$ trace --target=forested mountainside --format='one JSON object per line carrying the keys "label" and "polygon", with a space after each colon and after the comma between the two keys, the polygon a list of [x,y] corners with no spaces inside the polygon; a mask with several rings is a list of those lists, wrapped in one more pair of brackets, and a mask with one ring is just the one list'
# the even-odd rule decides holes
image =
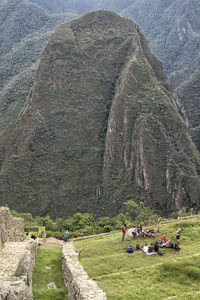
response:
{"label": "forested mountainside", "polygon": [[[112,9],[127,17],[135,19],[148,39],[153,50],[158,57],[163,61],[165,70],[170,79],[173,90],[184,82],[189,80],[193,73],[199,68],[200,54],[200,9],[199,0],[133,0],[121,1],[117,0],[107,1],[103,0],[99,1],[95,0],[82,0],[81,2],[77,0],[57,0],[53,1],[43,0],[31,0],[46,9],[49,13],[62,12],[71,12],[81,14],[91,10],[102,8]],[[200,137],[197,129],[189,130],[198,149],[199,149],[198,141]],[[188,106],[184,107],[184,101],[180,95],[179,99],[187,117],[192,121],[191,111],[187,111]],[[194,106],[200,115],[199,106],[195,104],[200,102],[200,98],[196,98]],[[193,103],[192,97],[186,91],[191,103]]]}
{"label": "forested mountainside", "polygon": [[198,69],[189,80],[185,82],[176,89],[174,95],[174,99],[180,112],[185,120],[192,138],[198,149],[200,152],[200,69]]}
{"label": "forested mountainside", "polygon": [[191,75],[197,68],[199,64],[200,54],[199,48],[200,42],[200,11],[199,0],[128,0],[124,1],[116,0],[109,1],[103,0],[82,0],[81,2],[77,0],[57,0],[53,1],[43,0],[30,0],[33,2],[44,8],[50,13],[71,12],[71,13],[82,14],[88,11],[100,9],[113,9],[124,16],[132,18],[137,22],[149,41],[154,52],[161,58],[164,63],[165,69],[169,77],[171,78],[172,86],[176,87],[184,81],[189,79]]}
{"label": "forested mountainside", "polygon": [[[53,28],[64,20],[73,17],[72,13],[78,14],[82,14],[88,11],[101,8],[112,9],[120,13],[125,16],[135,19],[149,40],[154,52],[161,58],[164,63],[165,70],[170,78],[173,89],[174,89],[184,82],[189,80],[191,76],[199,67],[200,55],[200,13],[199,0],[128,0],[124,1],[116,0],[109,1],[103,0],[84,0],[80,1],[76,0],[56,0],[52,1],[46,0],[2,0],[0,3],[0,29],[1,27],[0,40],[2,42],[0,46],[0,75],[2,79],[0,85],[0,130],[4,129],[13,120],[15,120],[23,105],[29,90],[32,85],[35,71],[37,67],[40,54],[48,39]],[[198,130],[190,131],[198,148]],[[185,106],[185,115],[192,119],[193,118]],[[184,105],[180,96],[179,101]],[[61,13],[69,13],[65,16]],[[59,15],[52,15],[55,13],[59,13]],[[196,101],[200,102],[199,97]],[[192,104],[192,97],[190,101]]]}
{"label": "forested mountainside", "polygon": [[176,87],[186,80],[190,78],[191,74],[195,72],[199,65],[200,57],[200,9],[199,0],[165,0],[167,1],[159,0],[136,0],[133,5],[124,10],[121,14],[125,16],[130,17],[136,20],[142,29],[149,41],[153,50],[164,63],[165,69],[171,81],[172,87]]}
{"label": "forested mountainside", "polygon": [[191,141],[185,126],[173,102],[168,80],[163,71],[161,62],[152,54],[147,41],[137,25],[131,20],[125,19],[111,11],[97,11],[59,25],[51,37],[41,56],[34,83],[24,107],[19,116],[0,137],[0,158],[1,162],[0,179],[0,203],[21,211],[29,211],[34,214],[57,216],[66,216],[78,211],[95,213],[99,215],[114,215],[122,209],[123,202],[131,198],[138,200],[144,199],[146,204],[164,213],[168,213],[183,206],[192,207],[199,206],[200,196],[200,162],[199,155]]}
{"label": "forested mountainside", "polygon": [[0,130],[4,129],[10,122],[16,119],[19,113],[22,108],[29,90],[33,83],[34,74],[39,62],[39,57],[41,52],[45,46],[48,39],[52,31],[56,26],[56,25],[73,16],[71,14],[49,15],[45,10],[34,4],[25,0],[6,0],[0,2],[0,87]]}

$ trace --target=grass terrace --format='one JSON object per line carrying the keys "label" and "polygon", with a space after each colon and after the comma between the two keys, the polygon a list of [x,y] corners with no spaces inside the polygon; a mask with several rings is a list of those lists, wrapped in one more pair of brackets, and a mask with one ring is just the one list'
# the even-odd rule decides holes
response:
{"label": "grass terrace", "polygon": [[180,244],[181,249],[179,252],[173,249],[163,249],[164,253],[162,256],[158,255],[147,256],[143,251],[135,251],[132,255],[125,252],[126,248],[129,243],[134,244],[134,248],[137,243],[142,246],[146,243],[150,243],[155,240],[158,236],[152,240],[148,238],[144,239],[140,238],[135,240],[130,239],[127,235],[124,245],[121,241],[121,233],[116,233],[110,236],[100,237],[75,242],[75,245],[78,250],[80,261],[91,278],[95,279],[100,287],[106,292],[108,299],[144,300],[153,299],[167,299],[168,297],[177,296],[177,299],[185,300],[194,299],[200,299],[200,265],[200,217],[192,219],[182,220],[168,224],[161,225],[161,235],[165,234],[169,240],[175,241],[176,231],[179,223],[182,229]]}
{"label": "grass terrace", "polygon": [[[63,280],[62,270],[61,263],[61,249],[58,248],[54,249],[41,249],[39,250],[34,271],[33,278],[33,290],[34,300],[68,300],[67,294],[67,290],[64,285]],[[46,289],[46,286],[52,282],[56,283],[57,289]]]}

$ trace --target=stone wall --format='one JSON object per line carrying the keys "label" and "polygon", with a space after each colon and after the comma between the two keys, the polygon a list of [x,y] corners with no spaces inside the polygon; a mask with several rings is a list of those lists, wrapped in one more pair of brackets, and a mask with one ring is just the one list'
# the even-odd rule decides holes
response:
{"label": "stone wall", "polygon": [[36,257],[37,251],[37,243],[32,240],[27,238],[24,242],[13,242],[5,243],[4,247],[0,251],[0,300],[33,300],[32,289],[32,275]]}
{"label": "stone wall", "polygon": [[67,243],[63,246],[62,253],[62,264],[64,280],[65,284],[68,289],[68,299],[71,300],[95,300],[106,300],[106,294],[100,289],[95,281],[89,279],[88,275],[78,260],[78,254],[73,244],[71,243]]}
{"label": "stone wall", "polygon": [[14,241],[18,242],[23,240],[25,238],[24,231],[24,223],[22,218],[15,218],[11,216],[9,208],[4,207],[0,207],[0,243],[2,242],[4,243],[8,241],[12,242]]}

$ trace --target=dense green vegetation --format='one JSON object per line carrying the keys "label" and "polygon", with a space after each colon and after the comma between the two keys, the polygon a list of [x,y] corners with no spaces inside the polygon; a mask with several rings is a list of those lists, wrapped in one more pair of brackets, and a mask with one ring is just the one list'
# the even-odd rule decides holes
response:
{"label": "dense green vegetation", "polygon": [[162,256],[156,255],[148,256],[141,251],[136,251],[132,254],[125,253],[127,245],[131,243],[135,246],[137,244],[143,245],[151,242],[156,239],[143,239],[131,240],[127,236],[125,244],[121,243],[121,234],[117,233],[109,236],[90,239],[76,242],[75,245],[78,250],[80,261],[90,276],[96,280],[99,286],[106,292],[108,299],[134,299],[138,300],[149,299],[163,299],[172,296],[178,296],[177,299],[199,299],[199,295],[195,296],[195,292],[199,292],[200,266],[199,246],[200,248],[199,233],[200,228],[199,221],[199,216],[196,219],[182,220],[168,224],[161,225],[161,234],[166,234],[167,237],[174,241],[178,224],[181,224],[182,232],[180,245],[181,249],[178,253],[175,249],[163,249],[164,253]]}
{"label": "dense green vegetation", "polygon": [[149,40],[154,51],[164,62],[165,68],[172,81],[172,86],[176,87],[185,80],[190,78],[191,74],[197,69],[199,57],[199,36],[200,30],[199,15],[200,13],[198,0],[192,0],[188,2],[187,0],[166,1],[158,0],[128,0],[124,1],[114,0],[110,1],[100,0],[82,0],[81,2],[77,0],[58,0],[54,1],[42,0],[31,0],[32,2],[37,4],[45,9],[50,13],[60,13],[64,12],[82,14],[92,10],[103,9],[112,9],[120,13],[125,16],[135,19]]}
{"label": "dense green vegetation", "polygon": [[113,218],[109,217],[105,217],[95,218],[91,215],[86,213],[87,214],[76,213],[71,217],[67,219],[59,218],[52,220],[49,216],[43,217],[34,217],[29,213],[17,213],[16,211],[12,211],[12,215],[16,217],[20,217],[24,219],[24,223],[26,227],[30,227],[39,226],[39,231],[33,233],[37,236],[41,236],[41,232],[45,230],[43,226],[45,226],[46,234],[47,237],[59,237],[64,236],[64,232],[68,229],[70,233],[70,239],[83,236],[95,234],[108,232],[121,229],[122,224],[126,223],[129,224],[133,224],[133,221],[136,225],[138,221],[131,219],[130,215],[121,213],[117,216]]}
{"label": "dense green vegetation", "polygon": [[[51,32],[56,25],[69,18],[74,17],[72,14],[82,14],[88,11],[94,10],[102,8],[115,10],[125,16],[135,19],[149,40],[154,52],[161,58],[164,63],[165,69],[171,80],[172,88],[176,87],[186,80],[189,80],[191,76],[198,68],[199,56],[200,30],[199,5],[198,0],[185,1],[175,0],[177,1],[147,0],[128,0],[124,1],[114,0],[110,1],[102,0],[82,0],[81,2],[76,0],[57,0],[53,1],[43,0],[13,0],[11,1],[5,0],[0,2],[0,75],[1,79],[0,88],[0,130],[4,129],[12,121],[16,119],[18,114],[23,106],[29,90],[33,83],[34,74],[39,62],[39,56],[47,41]],[[199,129],[198,126],[189,131],[193,139],[199,150]],[[184,107],[185,101],[180,98],[186,114],[192,122],[190,107]],[[194,98],[192,92],[190,96],[190,100]],[[199,110],[194,103],[196,110]],[[189,102],[193,103],[193,99]]]}
{"label": "dense green vegetation", "polygon": [[53,29],[60,23],[72,17],[70,14],[50,15],[44,10],[28,1],[24,0],[10,0],[1,3],[0,10],[0,76],[1,80],[0,85],[0,131],[6,127],[7,127],[10,122],[16,119],[23,106],[34,79],[34,75],[38,65],[40,54],[46,44],[49,37]]}
{"label": "dense green vegetation", "polygon": [[[40,249],[38,253],[35,267],[33,275],[33,290],[34,300],[68,300],[67,294],[67,290],[64,285],[63,280],[61,262],[61,249],[56,248],[54,249]],[[46,289],[46,286],[53,281],[56,285],[57,289]]]}
{"label": "dense green vegetation", "polygon": [[97,11],[60,25],[52,35],[41,57],[34,84],[23,110],[16,121],[0,136],[0,158],[2,162],[0,176],[0,202],[21,211],[29,211],[34,215],[57,217],[70,216],[76,212],[86,212],[100,216],[116,216],[121,210],[124,202],[134,198],[138,204],[142,199],[146,205],[168,215],[176,209],[180,209],[183,205],[189,207],[198,207],[200,191],[199,176],[200,161],[199,156],[172,101],[168,80],[163,71],[161,62],[152,54],[147,41],[136,24],[132,21],[121,17],[113,12],[105,11]]}
{"label": "dense green vegetation", "polygon": [[[189,1],[185,0],[168,1],[158,0],[131,0],[123,1],[115,0],[111,1],[83,0],[84,1],[59,0],[50,2],[45,0],[31,0],[51,13],[60,12],[72,12],[80,14],[93,10],[101,8],[108,9],[112,9],[120,13],[125,16],[135,19],[147,37],[153,50],[163,62],[165,69],[171,80],[171,84],[174,89],[185,81],[190,80],[191,75],[196,71],[199,65],[200,51],[199,53],[200,35],[200,19],[199,0],[193,0]],[[195,99],[193,98],[195,91],[195,85],[186,83],[181,88],[180,94],[184,95],[183,89],[186,88],[187,100],[183,97],[179,98],[186,115],[193,124],[195,117],[199,112],[199,107],[196,103],[200,99],[198,93],[195,94]],[[200,147],[200,134],[199,126],[191,127],[190,134],[199,151]],[[194,92],[192,90],[194,86]]]}
{"label": "dense green vegetation", "polygon": [[[32,233],[39,237],[43,237],[43,232],[46,231],[46,237],[53,237],[57,238],[59,237],[63,237],[67,228],[70,234],[70,239],[90,235],[110,232],[112,231],[121,230],[122,225],[126,223],[128,227],[136,227],[139,223],[145,226],[157,223],[158,216],[151,210],[147,207],[145,207],[143,203],[137,204],[132,200],[130,200],[125,203],[123,211],[115,217],[102,217],[96,218],[91,215],[87,213],[83,214],[81,213],[77,213],[67,219],[63,218],[57,218],[53,221],[50,216],[41,217],[39,216],[34,217],[29,213],[19,213],[15,211],[12,211],[12,215],[15,217],[20,217],[24,219],[24,223],[25,227],[38,227],[38,231]],[[186,208],[182,208],[179,212],[173,212],[170,217],[171,219],[175,219],[179,216],[180,217],[191,216],[196,214],[198,212],[186,212]]]}
{"label": "dense green vegetation", "polygon": [[156,0],[135,0],[133,4],[122,12],[122,15],[134,18],[138,23],[151,44],[152,49],[162,60],[173,87],[180,85],[183,81],[189,79],[192,74],[197,68],[200,55],[199,51],[200,35],[200,19],[199,0],[193,0],[189,1],[185,0],[168,1]]}

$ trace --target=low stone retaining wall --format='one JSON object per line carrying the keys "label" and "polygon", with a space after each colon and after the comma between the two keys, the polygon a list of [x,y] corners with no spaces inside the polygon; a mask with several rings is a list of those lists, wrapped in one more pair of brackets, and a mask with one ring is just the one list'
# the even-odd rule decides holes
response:
{"label": "low stone retaining wall", "polygon": [[73,244],[71,243],[67,243],[63,246],[62,253],[62,266],[63,272],[64,282],[68,289],[68,299],[71,300],[103,300],[107,299],[105,293],[100,289],[95,281],[89,279],[88,275],[78,260],[78,254]]}
{"label": "low stone retaining wall", "polygon": [[4,243],[8,241],[12,242],[15,241],[20,241],[24,240],[25,236],[24,231],[24,223],[22,218],[15,218],[11,216],[9,208],[5,207],[0,207],[0,243],[2,242]]}
{"label": "low stone retaining wall", "polygon": [[5,243],[4,247],[0,250],[0,300],[33,300],[32,289],[32,275],[36,257],[37,251],[37,243],[32,240],[28,239],[22,242],[15,242]]}

